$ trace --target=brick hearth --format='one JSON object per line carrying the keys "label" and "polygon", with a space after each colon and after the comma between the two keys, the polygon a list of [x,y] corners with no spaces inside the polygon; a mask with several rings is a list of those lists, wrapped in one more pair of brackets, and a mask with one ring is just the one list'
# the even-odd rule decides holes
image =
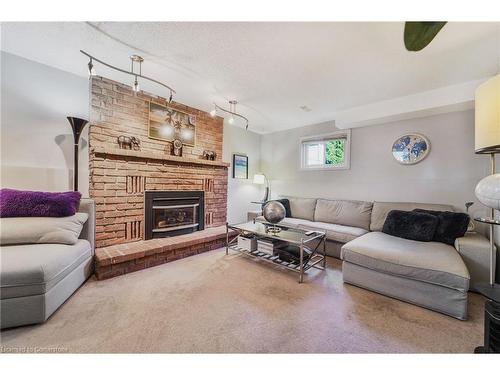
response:
{"label": "brick hearth", "polygon": [[[228,164],[222,161],[223,120],[219,117],[212,118],[208,113],[174,102],[169,104],[165,98],[152,96],[142,92],[135,94],[130,87],[101,77],[92,77],[92,109],[89,142],[90,196],[96,200],[96,244],[97,248],[140,241],[144,239],[144,191],[149,190],[197,190],[204,191],[205,210],[205,228],[217,227],[225,224],[227,208],[227,182]],[[184,146],[182,157],[170,156],[171,143],[154,139],[148,138],[149,114],[149,102],[165,105],[196,116],[196,138],[194,147]],[[140,150],[121,150],[116,139],[121,135],[139,137],[141,144]],[[204,150],[216,151],[216,161],[207,161],[202,158]],[[150,246],[139,242],[138,247]],[[106,250],[111,252],[116,249],[112,247]]]}
{"label": "brick hearth", "polygon": [[[178,236],[123,244],[100,248],[96,249],[95,266],[95,271],[97,279],[101,280],[148,268],[179,259],[198,254],[225,246],[226,236],[226,226],[221,226]],[[233,238],[237,234],[231,231],[230,238]]]}

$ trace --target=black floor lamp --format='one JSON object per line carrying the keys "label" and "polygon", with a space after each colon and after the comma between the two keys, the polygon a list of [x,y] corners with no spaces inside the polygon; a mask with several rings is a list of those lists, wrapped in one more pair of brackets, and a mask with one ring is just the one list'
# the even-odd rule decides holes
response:
{"label": "black floor lamp", "polygon": [[73,185],[74,191],[78,191],[78,162],[79,140],[83,129],[88,122],[88,121],[80,118],[72,117],[67,117],[67,118],[71,125],[73,131],[74,139],[74,183]]}

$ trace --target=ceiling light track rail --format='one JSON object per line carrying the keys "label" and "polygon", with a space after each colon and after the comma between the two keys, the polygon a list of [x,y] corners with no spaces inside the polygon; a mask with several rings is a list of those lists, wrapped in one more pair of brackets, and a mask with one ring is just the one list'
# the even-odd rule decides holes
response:
{"label": "ceiling light track rail", "polygon": [[212,110],[210,114],[215,117],[217,110],[218,110],[222,111],[231,115],[232,116],[229,121],[230,125],[234,122],[233,117],[234,116],[238,117],[244,120],[246,123],[245,129],[248,130],[249,124],[249,120],[244,116],[234,111],[234,109],[238,101],[232,100],[230,102],[229,100],[230,106],[230,110],[228,110],[214,103],[214,110]]}
{"label": "ceiling light track rail", "polygon": [[[90,74],[93,68],[93,62],[95,61],[107,67],[126,74],[131,75],[135,77],[135,82],[137,82],[137,77],[152,82],[168,89],[170,93],[170,97],[169,101],[173,100],[171,96],[177,92],[171,87],[155,79],[142,75],[141,65],[139,65],[139,73],[135,73],[133,70],[133,63],[132,64],[132,70],[130,71],[125,70],[105,62],[97,58],[82,50],[79,51],[90,59],[88,66],[89,66],[89,72]],[[138,62],[140,64],[142,64],[143,60],[141,57],[139,60],[139,56],[133,55],[131,58],[133,62]]]}
{"label": "ceiling light track rail", "polygon": [[[130,71],[117,67],[102,60],[80,49],[81,53],[89,58],[88,67],[89,75],[91,76],[95,75],[94,62],[97,62],[111,69],[134,77],[133,87],[134,95],[140,91],[138,79],[144,79],[159,85],[169,90],[170,95],[168,102],[172,102],[173,95],[177,92],[171,87],[155,79],[142,75],[142,64],[144,60],[140,55],[130,55],[131,65]],[[229,124],[233,124],[235,117],[239,118],[245,121],[246,125],[244,129],[248,130],[249,124],[248,118],[236,112],[236,106],[238,102],[235,100],[229,100],[229,109],[224,108],[214,103],[214,109],[209,113],[214,118],[218,110],[229,114],[232,116],[228,119]],[[138,67],[138,70],[133,68]]]}

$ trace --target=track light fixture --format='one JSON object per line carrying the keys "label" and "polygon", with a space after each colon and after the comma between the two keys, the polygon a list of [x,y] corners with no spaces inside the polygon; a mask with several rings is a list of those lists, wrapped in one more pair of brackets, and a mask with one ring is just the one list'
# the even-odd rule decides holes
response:
{"label": "track light fixture", "polygon": [[236,104],[239,103],[235,100],[230,100],[229,103],[230,107],[229,110],[223,108],[214,103],[214,108],[210,113],[210,114],[213,118],[217,113],[218,110],[225,112],[231,115],[231,116],[228,120],[228,124],[233,124],[235,120],[234,118],[235,116],[240,118],[244,120],[246,123],[245,129],[248,130],[249,122],[249,120],[244,116],[236,112]]}
{"label": "track light fixture", "polygon": [[[144,58],[138,55],[134,55],[130,56],[131,62],[131,67],[130,71],[116,67],[97,58],[82,50],[79,51],[89,58],[88,69],[90,77],[96,74],[95,73],[94,62],[97,62],[109,68],[113,69],[122,73],[128,74],[134,76],[133,88],[134,92],[138,92],[140,90],[139,83],[139,79],[142,79],[150,81],[164,87],[169,90],[170,95],[169,98],[169,103],[173,101],[173,96],[176,92],[173,88],[159,81],[149,77],[142,75],[142,63],[144,62]],[[139,69],[136,72],[136,67]]]}
{"label": "track light fixture", "polygon": [[[116,67],[97,58],[82,50],[79,51],[90,59],[87,66],[88,68],[89,76],[94,76],[95,74],[94,62],[97,62],[111,69],[130,75],[134,77],[133,86],[132,86],[134,93],[140,92],[139,79],[144,79],[164,87],[169,90],[169,97],[168,101],[170,104],[173,100],[173,95],[177,93],[173,88],[155,79],[142,75],[142,63],[144,62],[144,58],[138,55],[130,55],[131,65],[130,71]],[[243,119],[246,124],[245,129],[248,129],[249,125],[249,120],[244,116],[236,112],[236,104],[239,103],[235,100],[229,100],[229,110],[221,107],[214,103],[214,107],[210,114],[214,118],[219,110],[232,115],[228,120],[229,125],[235,123],[235,117]]]}
{"label": "track light fixture", "polygon": [[[131,72],[134,73],[134,63],[139,66],[139,75],[143,74],[142,73],[142,64],[144,60],[141,56],[137,55],[132,55],[130,56],[131,62]],[[135,94],[139,92],[140,90],[139,84],[138,81],[138,77],[139,76],[135,75],[133,86],[133,90]]]}

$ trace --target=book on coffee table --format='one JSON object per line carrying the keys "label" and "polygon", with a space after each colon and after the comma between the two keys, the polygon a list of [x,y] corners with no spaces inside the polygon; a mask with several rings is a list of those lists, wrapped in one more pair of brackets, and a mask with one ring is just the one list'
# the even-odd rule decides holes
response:
{"label": "book on coffee table", "polygon": [[[276,249],[275,254],[278,255],[279,259],[286,262],[296,264],[300,264],[300,247],[292,245],[288,245],[283,247]],[[303,257],[303,263],[307,263],[312,253],[312,251],[308,249],[304,248]]]}
{"label": "book on coffee table", "polygon": [[275,251],[280,248],[286,246],[286,242],[275,239],[263,238],[259,238],[257,241],[257,251],[263,252],[272,255],[274,255]]}

